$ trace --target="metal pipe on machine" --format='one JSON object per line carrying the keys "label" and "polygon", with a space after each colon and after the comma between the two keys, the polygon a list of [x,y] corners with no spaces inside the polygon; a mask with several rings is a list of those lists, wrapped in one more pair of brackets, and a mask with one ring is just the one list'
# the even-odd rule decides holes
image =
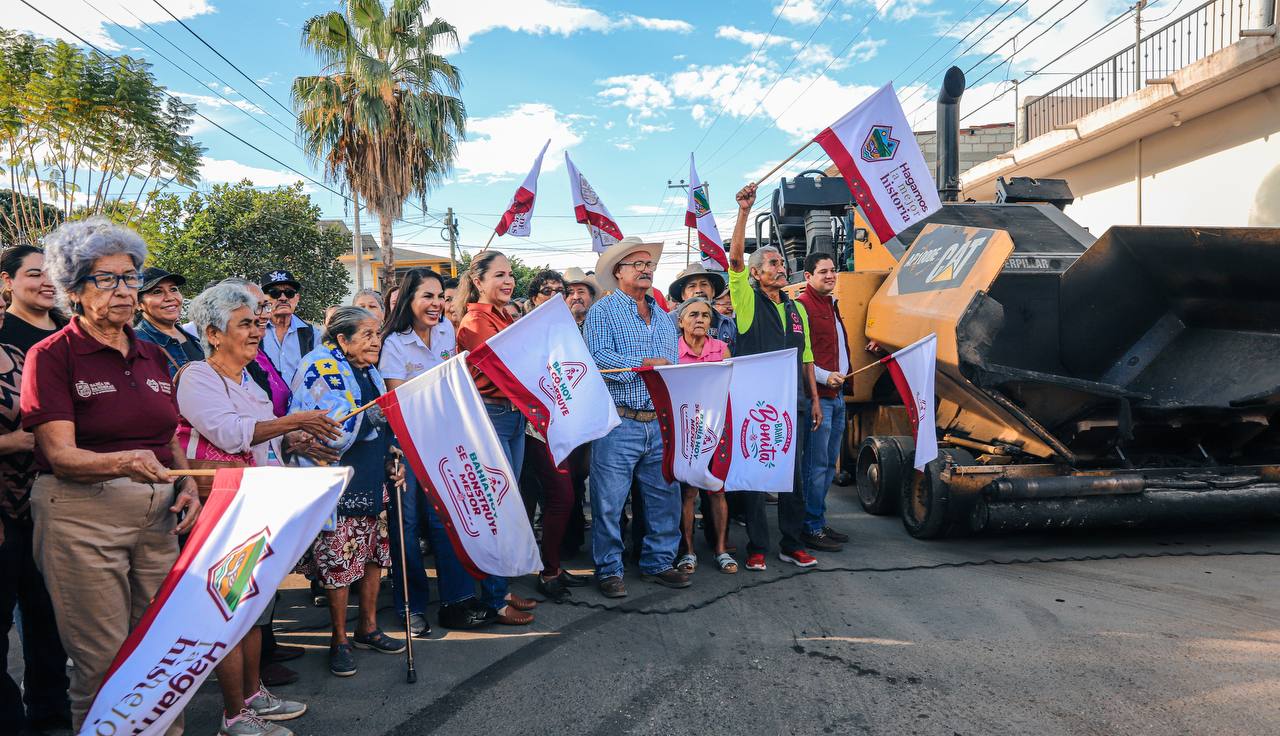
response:
{"label": "metal pipe on machine", "polygon": [[1143,527],[1163,525],[1191,525],[1202,526],[1231,522],[1260,522],[1280,519],[1280,487],[1269,485],[1239,489],[1210,491],[1151,491],[1143,493],[1037,500],[994,501],[980,500],[970,515],[970,528],[975,532],[1003,532],[1105,527]]}
{"label": "metal pipe on machine", "polygon": [[959,102],[965,90],[966,82],[964,72],[959,68],[953,65],[946,73],[937,99],[937,161],[935,170],[936,182],[941,201],[946,202],[958,202],[960,193],[959,178]]}

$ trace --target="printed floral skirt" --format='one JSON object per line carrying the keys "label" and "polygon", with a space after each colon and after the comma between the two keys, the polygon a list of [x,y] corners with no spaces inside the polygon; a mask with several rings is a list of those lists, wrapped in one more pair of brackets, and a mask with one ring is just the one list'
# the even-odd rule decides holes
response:
{"label": "printed floral skirt", "polygon": [[334,530],[320,532],[298,570],[327,589],[346,588],[363,577],[366,564],[373,563],[383,568],[390,568],[391,562],[387,523],[384,516],[339,516]]}

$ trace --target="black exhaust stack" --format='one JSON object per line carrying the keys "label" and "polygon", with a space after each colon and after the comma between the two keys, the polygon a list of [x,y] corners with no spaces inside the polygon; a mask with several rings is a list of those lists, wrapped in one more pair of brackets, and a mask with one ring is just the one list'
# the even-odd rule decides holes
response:
{"label": "black exhaust stack", "polygon": [[936,185],[942,202],[954,202],[959,201],[960,190],[959,179],[959,102],[964,92],[966,84],[965,75],[960,68],[953,66],[946,72],[937,102],[937,142]]}

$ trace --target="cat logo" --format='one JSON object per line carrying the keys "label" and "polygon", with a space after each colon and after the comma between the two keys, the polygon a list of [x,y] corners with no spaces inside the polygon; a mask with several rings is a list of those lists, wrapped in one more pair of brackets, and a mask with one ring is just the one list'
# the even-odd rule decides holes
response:
{"label": "cat logo", "polygon": [[236,610],[243,602],[256,596],[260,592],[254,576],[259,564],[274,553],[268,541],[271,534],[269,528],[263,528],[236,547],[207,571],[207,590],[225,620],[229,621]]}
{"label": "cat logo", "polygon": [[962,283],[991,239],[995,231],[980,229],[965,229],[956,227],[944,226],[922,234],[915,242],[905,256],[898,270],[897,283],[898,292],[904,294],[953,288]]}

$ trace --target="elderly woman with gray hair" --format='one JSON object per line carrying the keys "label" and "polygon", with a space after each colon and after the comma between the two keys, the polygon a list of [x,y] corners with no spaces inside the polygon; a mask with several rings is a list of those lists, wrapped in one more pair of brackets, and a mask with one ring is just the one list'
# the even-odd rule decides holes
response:
{"label": "elderly woman with gray hair", "polygon": [[[205,361],[185,364],[175,378],[177,403],[183,424],[180,431],[189,460],[226,460],[248,466],[279,465],[284,454],[313,436],[332,440],[339,436],[338,425],[320,409],[295,413],[276,419],[271,398],[248,373],[247,367],[256,360],[265,329],[259,300],[244,283],[223,282],[206,289],[190,303],[189,313],[207,356]],[[274,696],[260,681],[262,627],[270,625],[271,608],[267,608],[242,640],[230,650],[216,668],[224,702],[221,733],[242,736],[269,734],[286,736],[290,731],[266,722],[290,720],[305,713],[306,705]]]}
{"label": "elderly woman with gray hair", "polygon": [[[73,663],[70,692],[73,726],[78,731],[112,659],[141,617],[178,555],[177,537],[191,528],[201,507],[193,480],[183,477],[176,484],[168,469],[188,467],[175,435],[178,419],[168,365],[161,348],[138,338],[130,327],[137,305],[146,245],[135,232],[98,218],[64,224],[46,238],[45,270],[76,316],[63,328],[30,349],[20,390],[23,427],[34,434],[37,477],[31,491],[35,556],[53,602],[62,643]],[[180,718],[169,732],[181,733]]]}
{"label": "elderly woman with gray hair", "polygon": [[[295,412],[320,409],[341,421],[340,436],[325,443],[340,454],[338,464],[352,468],[355,474],[338,501],[336,519],[321,532],[312,546],[309,575],[324,587],[328,599],[332,626],[329,660],[330,673],[344,678],[357,672],[351,646],[388,653],[402,652],[406,644],[381,632],[376,623],[377,598],[382,570],[391,566],[388,531],[385,519],[379,517],[387,501],[388,467],[393,433],[377,406],[352,416],[352,411],[385,393],[386,386],[376,366],[381,350],[380,321],[363,307],[339,307],[327,321],[322,344],[303,357],[294,379],[291,409]],[[348,641],[346,627],[349,589],[358,585],[359,617],[354,636]]]}

